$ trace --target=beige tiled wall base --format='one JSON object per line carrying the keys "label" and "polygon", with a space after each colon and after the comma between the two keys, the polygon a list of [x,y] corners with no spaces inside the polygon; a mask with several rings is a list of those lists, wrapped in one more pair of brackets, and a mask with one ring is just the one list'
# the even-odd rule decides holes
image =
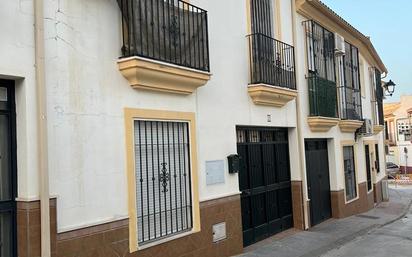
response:
{"label": "beige tiled wall base", "polygon": [[[96,257],[132,256],[145,257],[163,256],[172,257],[193,257],[197,256],[208,257],[227,257],[241,253],[243,249],[240,197],[237,195],[200,203],[201,232],[167,242],[129,254],[129,239],[128,220],[123,220],[68,232],[57,234],[56,225],[56,199],[51,200],[51,221],[52,257],[87,257],[91,256]],[[19,257],[40,257],[40,201],[32,202],[18,202],[18,245]],[[212,243],[212,225],[226,221],[227,239],[217,243]]]}
{"label": "beige tiled wall base", "polygon": [[366,182],[364,182],[359,184],[359,190],[358,195],[359,195],[358,199],[351,202],[345,204],[345,199],[344,190],[336,191],[331,191],[332,216],[334,218],[344,218],[353,215],[365,212],[373,208],[374,206],[374,192],[372,191],[368,193],[367,186]]}
{"label": "beige tiled wall base", "polygon": [[303,181],[292,181],[291,183],[292,197],[292,204],[293,216],[294,228],[302,230],[304,229],[304,222],[303,203],[302,182]]}

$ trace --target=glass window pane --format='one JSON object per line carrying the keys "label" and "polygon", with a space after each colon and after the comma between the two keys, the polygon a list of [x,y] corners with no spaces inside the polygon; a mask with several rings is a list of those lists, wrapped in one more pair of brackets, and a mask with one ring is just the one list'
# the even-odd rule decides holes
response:
{"label": "glass window pane", "polygon": [[10,151],[9,144],[9,140],[10,136],[9,129],[9,121],[8,116],[4,115],[0,115],[0,201],[11,200],[11,190],[12,192],[11,183],[10,158],[9,149]]}
{"label": "glass window pane", "polygon": [[0,256],[13,256],[12,249],[12,241],[13,237],[12,230],[12,214],[9,212],[0,212]]}
{"label": "glass window pane", "polygon": [[1,87],[0,88],[0,110],[7,110],[8,108],[8,103],[7,105],[8,100],[8,96],[7,92],[8,94],[7,88]]}

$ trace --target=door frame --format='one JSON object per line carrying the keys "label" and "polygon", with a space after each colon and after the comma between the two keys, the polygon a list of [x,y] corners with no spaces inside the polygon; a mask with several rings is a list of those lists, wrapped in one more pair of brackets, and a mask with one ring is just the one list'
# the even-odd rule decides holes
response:
{"label": "door frame", "polygon": [[[328,164],[328,168],[327,177],[329,192],[329,198],[328,207],[330,212],[330,216],[328,219],[332,218],[332,200],[330,194],[331,190],[330,183],[330,173],[329,160],[329,156],[328,139],[326,138],[305,138],[304,141],[305,145],[305,149],[306,177],[306,181],[308,189],[308,198],[311,194],[310,189],[308,188],[312,188],[312,186],[306,158],[306,142],[311,141],[325,141],[326,143],[327,160]],[[310,199],[309,209],[310,219],[309,217],[311,227],[315,226],[327,220],[327,219],[323,220],[318,223],[314,224],[313,220],[314,214],[313,216],[313,211],[312,196]]]}
{"label": "door frame", "polygon": [[4,87],[7,88],[7,94],[9,106],[9,110],[5,111],[0,111],[0,113],[5,114],[9,116],[9,124],[10,138],[11,138],[9,147],[11,160],[11,171],[12,195],[11,200],[6,202],[2,207],[0,204],[0,212],[11,211],[12,215],[12,246],[13,256],[17,256],[17,210],[16,206],[17,190],[17,151],[16,128],[16,114],[15,91],[15,81],[11,80],[0,79],[0,87]]}

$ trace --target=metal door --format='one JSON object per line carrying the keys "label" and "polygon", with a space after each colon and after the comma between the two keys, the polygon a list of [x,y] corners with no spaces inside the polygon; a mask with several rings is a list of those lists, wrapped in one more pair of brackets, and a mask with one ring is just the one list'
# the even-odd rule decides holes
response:
{"label": "metal door", "polygon": [[310,201],[310,211],[311,225],[314,226],[327,219],[331,218],[331,204],[330,191],[329,168],[328,157],[327,140],[323,139],[312,139],[308,140],[305,140],[305,147],[306,165],[308,189],[308,194]]}
{"label": "metal door", "polygon": [[16,194],[16,157],[15,124],[14,88],[14,82],[5,80],[0,80],[0,257],[17,256],[16,251],[16,206],[15,202]]}
{"label": "metal door", "polygon": [[250,127],[237,127],[237,148],[240,159],[239,185],[241,193],[242,222],[243,232],[243,244],[246,246],[275,234],[291,227],[293,223],[289,158],[288,137],[287,129],[282,128]]}

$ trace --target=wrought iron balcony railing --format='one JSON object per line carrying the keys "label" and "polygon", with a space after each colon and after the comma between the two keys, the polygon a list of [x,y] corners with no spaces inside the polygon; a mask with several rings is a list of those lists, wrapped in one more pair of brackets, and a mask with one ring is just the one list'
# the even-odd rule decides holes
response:
{"label": "wrought iron balcony railing", "polygon": [[291,89],[296,89],[295,67],[294,52],[294,47],[260,33],[256,33],[254,34],[248,35],[250,54],[250,84],[261,84],[259,83],[283,87]]}
{"label": "wrought iron balcony railing", "polygon": [[313,75],[308,78],[309,94],[310,116],[321,116],[325,117],[338,118],[337,111],[337,101],[336,82],[325,79],[318,76]]}
{"label": "wrought iron balcony railing", "polygon": [[208,30],[207,17],[207,11],[195,6],[180,0],[117,0],[121,9],[123,21],[123,38],[122,57],[138,56],[204,71],[210,71],[209,60]]}

